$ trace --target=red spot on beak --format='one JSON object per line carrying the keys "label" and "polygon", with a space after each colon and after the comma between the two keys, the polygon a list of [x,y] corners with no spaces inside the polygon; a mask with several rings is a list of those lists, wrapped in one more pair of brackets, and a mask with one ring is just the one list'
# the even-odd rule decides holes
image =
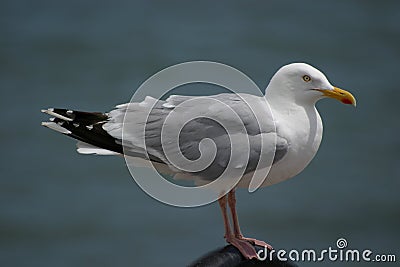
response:
{"label": "red spot on beak", "polygon": [[352,104],[351,100],[347,98],[343,98],[342,100],[341,98],[341,102],[345,104]]}

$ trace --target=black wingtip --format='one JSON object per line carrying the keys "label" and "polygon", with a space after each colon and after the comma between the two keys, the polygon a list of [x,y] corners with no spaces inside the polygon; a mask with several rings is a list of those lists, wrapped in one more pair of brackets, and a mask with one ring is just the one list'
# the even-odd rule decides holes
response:
{"label": "black wingtip", "polygon": [[105,131],[102,126],[108,121],[108,117],[106,114],[99,112],[89,112],[66,109],[54,108],[42,109],[42,112],[52,116],[48,122],[42,122],[42,125],[59,132],[67,135],[78,140],[100,148],[123,154],[123,149],[121,143]]}

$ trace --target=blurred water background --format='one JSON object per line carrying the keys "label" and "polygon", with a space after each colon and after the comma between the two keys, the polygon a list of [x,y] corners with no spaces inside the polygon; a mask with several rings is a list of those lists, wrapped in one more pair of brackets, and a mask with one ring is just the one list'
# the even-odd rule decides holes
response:
{"label": "blurred water background", "polygon": [[[331,100],[323,100],[317,105],[324,120],[324,140],[316,157],[303,173],[288,181],[250,194],[243,190],[238,192],[238,207],[243,230],[246,235],[266,240],[276,248],[319,249],[334,247],[337,238],[346,237],[350,248],[369,249],[377,253],[395,253],[399,259],[400,215],[399,99],[400,95],[400,1],[394,1],[212,1],[37,1],[0,1],[0,63],[1,109],[0,138],[1,142],[0,181],[0,265],[8,266],[183,266],[208,251],[224,245],[222,221],[218,205],[190,209],[176,208],[159,203],[142,192],[131,178],[122,158],[114,157],[83,156],[76,153],[74,141],[40,126],[40,122],[47,119],[39,109],[53,106],[92,111],[108,111],[115,105],[128,101],[140,84],[156,72],[174,64],[194,60],[210,60],[228,64],[244,72],[263,88],[278,67],[291,62],[302,61],[310,63],[324,71],[333,84],[349,90],[357,97],[358,105],[356,109]],[[299,266],[349,266],[359,263],[300,263]]]}

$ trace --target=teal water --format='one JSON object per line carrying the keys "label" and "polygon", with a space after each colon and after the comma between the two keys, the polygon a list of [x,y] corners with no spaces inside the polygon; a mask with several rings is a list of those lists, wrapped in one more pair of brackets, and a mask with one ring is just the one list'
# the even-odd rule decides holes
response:
{"label": "teal water", "polygon": [[[206,252],[224,244],[222,222],[217,205],[188,209],[166,206],[147,196],[133,181],[121,158],[86,156],[75,153],[75,142],[40,126],[40,121],[47,119],[39,111],[43,108],[54,106],[93,111],[108,111],[115,105],[127,101],[142,82],[161,69],[177,63],[193,60],[210,60],[228,64],[246,73],[261,87],[265,87],[272,74],[282,65],[296,61],[308,62],[324,71],[333,84],[351,91],[359,101],[356,109],[331,100],[323,100],[318,105],[325,127],[324,140],[316,157],[305,171],[292,180],[249,194],[244,190],[238,192],[238,207],[244,234],[266,240],[276,248],[321,249],[333,246],[339,237],[346,238],[350,247],[400,255],[398,247],[400,232],[400,198],[399,115],[400,5],[398,1],[283,1],[244,1],[233,3],[226,1],[179,2],[95,1],[0,1],[0,58],[1,112],[0,137],[2,150],[0,164],[0,261],[2,266],[183,266]],[[322,264],[300,263],[299,266],[349,266],[353,263]]]}

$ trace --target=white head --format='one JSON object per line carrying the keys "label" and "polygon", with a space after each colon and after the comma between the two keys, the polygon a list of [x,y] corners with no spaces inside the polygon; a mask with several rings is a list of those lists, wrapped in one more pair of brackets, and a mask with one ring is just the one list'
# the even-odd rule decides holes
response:
{"label": "white head", "polygon": [[356,105],[356,101],[352,94],[346,91],[331,85],[325,75],[317,69],[305,63],[294,63],[283,66],[279,69],[272,78],[266,90],[267,97],[270,97],[279,102],[284,101],[291,101],[299,105],[314,104],[320,99],[327,97],[335,98],[343,103],[348,104]]}

